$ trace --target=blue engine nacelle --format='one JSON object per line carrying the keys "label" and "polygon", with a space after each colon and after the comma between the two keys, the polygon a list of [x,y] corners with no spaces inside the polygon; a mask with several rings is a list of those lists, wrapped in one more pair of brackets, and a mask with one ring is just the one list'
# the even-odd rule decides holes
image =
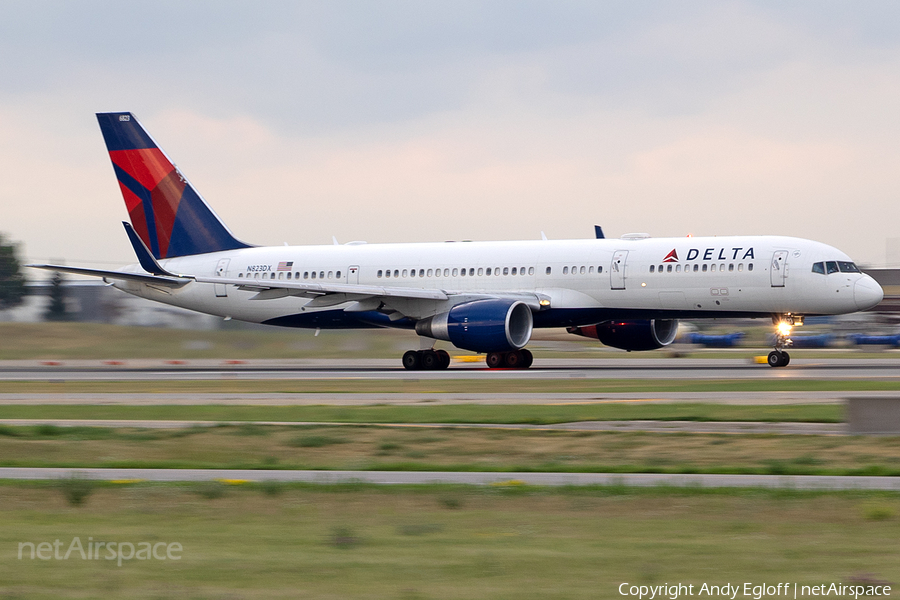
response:
{"label": "blue engine nacelle", "polygon": [[566,330],[570,333],[596,339],[605,345],[630,351],[640,351],[657,349],[671,344],[675,339],[677,332],[677,320],[655,320],[619,321],[608,321],[589,326],[571,327]]}
{"label": "blue engine nacelle", "polygon": [[520,349],[528,343],[532,334],[533,320],[531,309],[522,301],[498,299],[484,299],[456,305],[450,311],[417,321],[415,328],[417,333],[422,336],[449,341],[459,348],[482,353],[511,351]]}

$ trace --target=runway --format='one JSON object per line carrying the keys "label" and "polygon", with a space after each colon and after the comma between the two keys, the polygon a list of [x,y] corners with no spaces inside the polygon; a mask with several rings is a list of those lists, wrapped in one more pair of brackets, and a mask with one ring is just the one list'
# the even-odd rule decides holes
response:
{"label": "runway", "polygon": [[354,471],[264,470],[188,469],[136,469],[0,468],[0,479],[17,480],[51,480],[75,477],[122,483],[134,483],[142,481],[173,482],[221,481],[232,484],[269,481],[323,484],[352,483],[358,482],[383,485],[451,484],[513,486],[529,485],[540,486],[622,486],[645,487],[660,486],[714,488],[769,488],[795,490],[873,490],[900,491],[900,477],[845,476],[733,475],[658,474],[560,473],[478,472]]}
{"label": "runway", "polygon": [[396,359],[330,359],[229,361],[213,360],[179,361],[147,360],[123,361],[70,360],[64,361],[0,361],[0,381],[106,381],[283,380],[413,380],[418,381],[463,379],[478,380],[552,380],[586,378],[590,379],[695,380],[726,379],[749,380],[834,380],[839,379],[900,380],[900,359],[891,356],[881,359],[811,359],[795,358],[788,367],[776,369],[744,359],[694,359],[670,358],[536,359],[533,368],[525,370],[488,369],[481,363],[458,363],[443,371],[408,371],[401,368]]}

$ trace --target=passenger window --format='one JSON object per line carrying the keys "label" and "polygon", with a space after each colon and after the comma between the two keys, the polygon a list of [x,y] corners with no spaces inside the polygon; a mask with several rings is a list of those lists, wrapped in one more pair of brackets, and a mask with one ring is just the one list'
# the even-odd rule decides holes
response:
{"label": "passenger window", "polygon": [[667,267],[666,271],[669,273],[671,273],[673,269],[673,267],[670,263]]}
{"label": "passenger window", "polygon": [[383,270],[378,270],[377,273],[377,278],[382,278],[383,276]]}
{"label": "passenger window", "polygon": [[306,279],[310,278],[309,277],[309,272],[304,272],[303,278]]}
{"label": "passenger window", "polygon": [[453,268],[452,272],[452,276],[454,277],[458,276],[458,268]]}
{"label": "passenger window", "polygon": [[432,269],[428,269],[427,272],[427,277],[432,277],[433,275],[433,271]]}
{"label": "passenger window", "polygon": [[708,268],[707,264],[703,264],[702,267],[702,272],[707,272]]}
{"label": "passenger window", "polygon": [[419,269],[418,276],[421,278],[425,276],[425,270],[423,269]]}
{"label": "passenger window", "polygon": [[444,277],[449,277],[450,275],[450,270],[449,268],[445,268],[443,271],[443,272]]}
{"label": "passenger window", "polygon": [[396,278],[398,278],[400,273],[400,271],[396,269],[393,272],[393,276]]}
{"label": "passenger window", "polygon": [[743,271],[743,263],[739,263],[738,266],[738,271],[741,272]]}
{"label": "passenger window", "polygon": [[568,266],[564,266],[566,267],[563,267],[563,275],[568,274]]}
{"label": "passenger window", "polygon": [[328,273],[328,279],[332,279],[333,277],[333,273],[334,272],[330,271]]}
{"label": "passenger window", "polygon": [[503,270],[503,275],[505,276],[509,274],[509,269],[508,267],[504,267]]}
{"label": "passenger window", "polygon": [[857,266],[853,262],[845,261],[838,261],[838,265],[840,272],[845,273],[858,273],[860,272]]}
{"label": "passenger window", "polygon": [[597,271],[598,273],[602,273],[603,272],[603,268],[602,266],[598,266]]}
{"label": "passenger window", "polygon": [[292,279],[292,274],[293,273],[289,272],[287,274],[287,279],[290,280]]}
{"label": "passenger window", "polygon": [[271,273],[270,279],[274,280],[276,277],[275,273],[273,273],[275,272]]}
{"label": "passenger window", "polygon": [[316,272],[312,272],[312,277],[310,278],[315,279],[317,278],[317,274]]}
{"label": "passenger window", "polygon": [[585,268],[586,267],[582,266],[580,268],[580,274],[583,275],[585,274]]}
{"label": "passenger window", "polygon": [[546,275],[550,275],[552,271],[552,268],[548,266],[547,268],[546,266]]}
{"label": "passenger window", "polygon": [[483,268],[478,268],[477,273],[478,276],[483,276],[484,272]]}
{"label": "passenger window", "polygon": [[710,267],[710,272],[716,272],[716,266],[715,264],[711,264]]}
{"label": "passenger window", "polygon": [[238,276],[238,278],[243,278],[243,273],[239,273]]}
{"label": "passenger window", "polygon": [[517,268],[515,267],[513,267],[511,271],[512,276],[513,275],[517,275]]}
{"label": "passenger window", "polygon": [[748,264],[748,271],[753,271],[753,263],[749,263],[751,264]]}
{"label": "passenger window", "polygon": [[[593,274],[594,272],[594,266],[590,266],[589,269],[589,274]],[[652,269],[653,265],[651,265],[651,271],[652,273]]]}
{"label": "passenger window", "polygon": [[279,272],[278,275],[278,279],[281,280],[284,278],[284,272]]}
{"label": "passenger window", "polygon": [[528,274],[529,276],[534,275],[534,267],[529,267]]}
{"label": "passenger window", "polygon": [[724,272],[725,270],[725,264],[723,263],[722,265],[721,263],[719,268],[720,272]]}
{"label": "passenger window", "polygon": [[664,269],[664,267],[663,265],[659,265],[658,270],[658,272],[662,273]]}
{"label": "passenger window", "polygon": [[654,273],[655,271],[655,265],[650,265],[649,271],[650,273]]}
{"label": "passenger window", "polygon": [[729,272],[733,272],[734,270],[734,265],[732,262],[728,267]]}
{"label": "passenger window", "polygon": [[491,276],[492,274],[492,270],[489,266],[487,269],[486,267],[486,274],[487,276]]}
{"label": "passenger window", "polygon": [[410,272],[410,277],[416,277],[416,269],[411,269]]}
{"label": "passenger window", "polygon": [[835,273],[839,271],[838,266],[836,261],[827,261],[826,264],[826,270],[827,274],[830,274]]}
{"label": "passenger window", "polygon": [[386,279],[391,277],[391,270],[387,270],[385,274]]}
{"label": "passenger window", "polygon": [[675,271],[677,272],[681,272],[681,265],[679,264],[680,265],[676,265]]}
{"label": "passenger window", "polygon": [[693,266],[693,270],[694,272],[698,272],[699,266],[698,264],[694,264]]}

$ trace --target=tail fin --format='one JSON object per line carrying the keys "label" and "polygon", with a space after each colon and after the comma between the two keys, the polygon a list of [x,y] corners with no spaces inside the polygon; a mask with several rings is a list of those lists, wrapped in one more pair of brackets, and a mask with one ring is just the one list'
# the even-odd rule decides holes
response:
{"label": "tail fin", "polygon": [[131,113],[98,113],[97,116],[134,230],[156,259],[160,259],[250,247],[234,237],[228,229],[157,145]]}

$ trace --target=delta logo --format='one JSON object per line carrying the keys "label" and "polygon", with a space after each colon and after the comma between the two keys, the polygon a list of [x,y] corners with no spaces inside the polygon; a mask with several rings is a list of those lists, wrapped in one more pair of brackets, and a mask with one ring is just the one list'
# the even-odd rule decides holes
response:
{"label": "delta logo", "polygon": [[671,250],[662,261],[664,263],[676,263],[680,261],[677,255],[676,249]]}

